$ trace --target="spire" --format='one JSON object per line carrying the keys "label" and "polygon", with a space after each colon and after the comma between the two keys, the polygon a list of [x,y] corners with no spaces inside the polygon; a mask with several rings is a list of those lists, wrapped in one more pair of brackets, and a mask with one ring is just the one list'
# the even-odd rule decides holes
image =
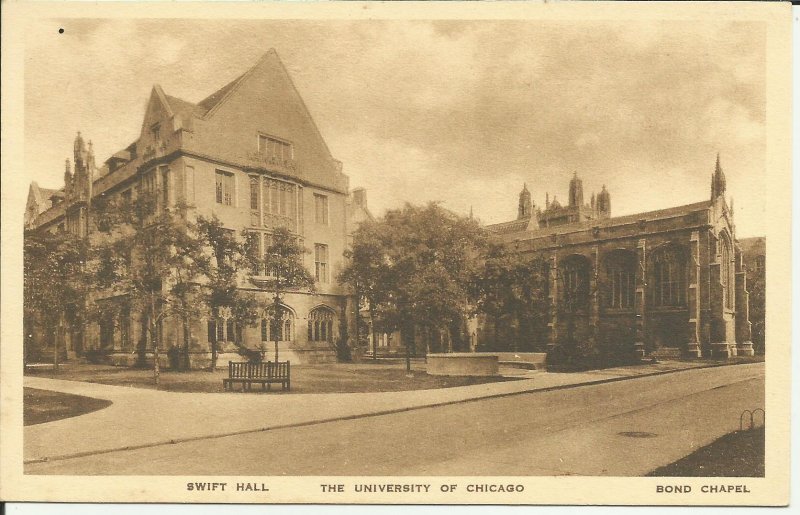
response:
{"label": "spire", "polygon": [[726,188],[726,180],[725,175],[721,167],[720,162],[720,155],[718,151],[717,155],[716,164],[714,173],[712,177],[712,183],[711,196],[712,200],[724,195]]}
{"label": "spire", "polygon": [[595,208],[595,201],[596,199],[594,191],[591,196],[590,204],[593,211]]}
{"label": "spire", "polygon": [[581,207],[584,205],[583,196],[583,189],[582,180],[577,176],[577,172],[575,170],[573,177],[570,182],[569,189],[569,207]]}
{"label": "spire", "polygon": [[596,201],[597,209],[599,213],[606,216],[610,215],[610,194],[606,188],[605,184],[603,184],[601,191],[598,195]]}
{"label": "spire", "polygon": [[532,212],[532,207],[531,195],[527,188],[526,183],[523,183],[523,188],[519,195],[518,214],[518,219],[526,218],[531,216]]}
{"label": "spire", "polygon": [[474,218],[473,211],[473,207],[474,206],[470,205],[470,209],[469,218],[472,219]]}
{"label": "spire", "polygon": [[549,192],[546,192],[546,203],[545,207],[548,208],[549,208],[550,203],[549,196]]}
{"label": "spire", "polygon": [[80,132],[79,130],[74,141],[74,155],[75,171],[77,172],[79,167],[81,167],[84,162],[85,144]]}

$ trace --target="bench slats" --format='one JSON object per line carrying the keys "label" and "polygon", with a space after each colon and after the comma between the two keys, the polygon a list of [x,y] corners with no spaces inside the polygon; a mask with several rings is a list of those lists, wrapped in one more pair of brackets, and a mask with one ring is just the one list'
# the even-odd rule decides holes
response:
{"label": "bench slats", "polygon": [[225,389],[232,389],[235,383],[242,383],[242,391],[251,390],[252,383],[259,383],[264,387],[268,389],[271,383],[281,383],[283,389],[290,389],[290,361],[274,363],[270,361],[266,362],[253,363],[249,362],[235,362],[229,361],[229,377],[223,380],[223,385]]}

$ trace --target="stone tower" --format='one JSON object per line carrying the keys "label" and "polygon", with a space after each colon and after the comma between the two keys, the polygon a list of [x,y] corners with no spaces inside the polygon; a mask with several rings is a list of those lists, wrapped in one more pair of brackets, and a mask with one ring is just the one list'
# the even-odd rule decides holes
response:
{"label": "stone tower", "polygon": [[73,164],[71,172],[68,159],[66,163],[64,176],[65,182],[64,192],[66,208],[65,217],[67,230],[75,235],[83,237],[88,235],[89,225],[90,204],[92,196],[93,180],[95,173],[95,163],[91,140],[86,145],[79,131],[74,141]]}
{"label": "stone tower", "polygon": [[519,195],[518,214],[518,219],[531,218],[533,206],[530,193],[527,188],[525,183],[522,190]]}
{"label": "stone tower", "polygon": [[611,204],[610,201],[610,194],[607,190],[605,185],[603,185],[601,192],[597,195],[596,200],[596,210],[599,218],[606,218],[610,217]]}
{"label": "stone tower", "polygon": [[74,142],[74,147],[73,164],[74,173],[69,173],[69,166],[65,174],[65,193],[67,202],[86,202],[91,198],[92,186],[95,164],[91,140],[86,145],[79,131],[78,132]]}
{"label": "stone tower", "polygon": [[583,190],[583,184],[581,179],[577,177],[577,172],[574,172],[573,178],[571,180],[569,186],[569,207],[584,207]]}

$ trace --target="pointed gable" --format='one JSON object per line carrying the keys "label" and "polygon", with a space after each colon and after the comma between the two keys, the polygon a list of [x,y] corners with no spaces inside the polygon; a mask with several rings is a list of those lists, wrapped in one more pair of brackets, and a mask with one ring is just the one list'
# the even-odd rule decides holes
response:
{"label": "pointed gable", "polygon": [[341,190],[345,188],[341,173],[306,106],[275,50],[271,50],[260,58],[253,67],[205,99],[198,103],[195,113],[203,118],[202,129],[195,132],[192,144],[199,153],[229,158],[233,162],[254,162],[259,150],[259,135],[290,144],[292,149],[291,155],[299,177],[313,183]]}
{"label": "pointed gable", "polygon": [[36,181],[30,183],[26,206],[24,220],[26,227],[33,223],[38,215],[49,209],[52,205],[51,197],[58,194],[60,191],[53,189],[41,188]]}
{"label": "pointed gable", "polygon": [[148,135],[152,127],[156,124],[172,117],[174,113],[166,96],[162,88],[158,85],[154,85],[151,92],[147,105],[141,131],[142,136]]}

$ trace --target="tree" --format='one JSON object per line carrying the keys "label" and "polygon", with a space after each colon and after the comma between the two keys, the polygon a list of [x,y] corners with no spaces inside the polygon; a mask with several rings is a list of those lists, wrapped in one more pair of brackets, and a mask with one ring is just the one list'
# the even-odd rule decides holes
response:
{"label": "tree", "polygon": [[109,304],[103,299],[116,298],[124,300],[113,304],[142,314],[146,335],[138,344],[140,364],[144,363],[147,343],[149,342],[154,354],[154,381],[157,386],[160,380],[161,323],[169,316],[180,316],[184,326],[184,345],[188,362],[189,320],[199,315],[197,304],[193,300],[199,293],[198,279],[206,259],[200,241],[186,215],[187,206],[180,205],[171,209],[159,205],[157,195],[142,190],[134,201],[97,199],[94,206],[97,230],[94,236],[96,292],[94,312],[99,316],[108,316]]}
{"label": "tree", "polygon": [[[529,351],[539,346],[535,343],[538,335],[544,334],[550,308],[547,295],[549,268],[547,261],[537,256],[528,256],[512,250],[502,244],[493,244],[489,247],[482,265],[472,283],[473,293],[477,311],[492,319],[494,334],[493,348],[496,350]],[[507,333],[515,332],[507,344],[501,343],[500,329],[504,320],[508,322]]]}
{"label": "tree", "polygon": [[373,359],[377,359],[377,352],[376,323],[378,311],[386,306],[390,290],[390,282],[392,278],[392,269],[389,263],[382,232],[383,228],[380,222],[372,221],[366,221],[361,223],[354,233],[353,244],[345,253],[348,263],[341,273],[339,279],[341,283],[349,285],[356,298],[356,315],[357,323],[360,316],[360,308],[362,300],[366,302],[372,324]]}
{"label": "tree", "polygon": [[[239,289],[239,269],[251,269],[258,264],[259,257],[253,251],[250,240],[240,241],[233,230],[225,228],[214,214],[210,219],[200,216],[197,220],[197,230],[205,250],[205,254],[211,258],[201,262],[201,272],[205,280],[202,296],[204,303],[210,310],[213,319],[219,321],[221,312],[227,309],[240,326],[237,332],[241,335],[241,326],[254,324],[257,313],[257,303],[254,296]],[[219,350],[216,337],[211,340],[211,371],[216,370]],[[242,345],[237,333],[235,338],[237,344]]]}
{"label": "tree", "polygon": [[40,232],[26,231],[24,235],[24,280],[23,289],[25,329],[25,341],[24,358],[26,363],[29,354],[34,350],[30,348],[31,336],[36,326],[53,330],[52,338],[54,371],[59,369],[59,354],[63,349],[66,325],[74,327],[79,326],[86,314],[85,296],[88,288],[85,265],[88,254],[87,242],[83,239],[66,232],[55,234]]}
{"label": "tree", "polygon": [[[434,202],[423,206],[405,205],[402,209],[390,210],[379,220],[363,224],[354,234],[353,248],[347,255],[351,258],[341,275],[342,280],[368,301],[371,316],[377,315],[385,330],[415,328],[437,338],[436,348],[441,348],[440,337],[446,337],[446,351],[464,344],[462,326],[470,313],[469,286],[488,241],[486,232],[473,219],[458,216]],[[406,342],[406,367],[410,372],[410,346]]]}
{"label": "tree", "polygon": [[754,270],[747,286],[749,293],[749,318],[751,322],[751,335],[756,354],[765,354],[765,277],[764,268]]}
{"label": "tree", "polygon": [[[314,278],[302,263],[302,257],[306,250],[300,244],[298,239],[286,228],[278,228],[273,231],[270,245],[266,248],[264,265],[269,271],[272,278],[271,285],[275,293],[271,310],[274,325],[279,324],[281,312],[286,309],[283,305],[281,295],[288,291],[306,288],[313,291],[315,282]],[[278,338],[279,331],[272,331],[274,337],[275,355],[275,363],[279,361]]]}

